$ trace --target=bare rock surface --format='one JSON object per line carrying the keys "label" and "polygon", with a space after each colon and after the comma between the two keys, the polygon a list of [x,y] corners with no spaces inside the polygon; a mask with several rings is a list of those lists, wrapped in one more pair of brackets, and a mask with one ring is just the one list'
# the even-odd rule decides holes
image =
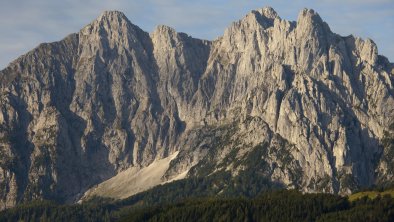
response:
{"label": "bare rock surface", "polygon": [[[248,161],[241,161],[258,146],[267,149],[261,157],[266,164],[264,176],[287,187],[296,188],[308,192],[348,193],[359,188],[392,178],[392,170],[386,160],[382,142],[393,120],[394,111],[393,64],[379,54],[375,43],[369,39],[364,40],[353,36],[342,37],[334,33],[316,12],[307,8],[301,11],[296,22],[284,20],[270,7],[251,12],[226,29],[223,36],[214,41],[199,40],[166,26],[158,26],[150,35],[134,25],[120,12],[108,11],[78,32],[58,42],[42,44],[14,61],[0,73],[0,208],[8,208],[18,203],[35,199],[49,199],[65,202],[76,202],[86,193],[86,197],[92,194],[122,198],[166,181],[204,175],[221,170],[229,171],[234,175],[241,173]],[[123,186],[131,192],[119,193]],[[146,176],[142,172],[154,172]],[[150,169],[156,165],[163,168]],[[108,191],[113,186],[113,195]]]}

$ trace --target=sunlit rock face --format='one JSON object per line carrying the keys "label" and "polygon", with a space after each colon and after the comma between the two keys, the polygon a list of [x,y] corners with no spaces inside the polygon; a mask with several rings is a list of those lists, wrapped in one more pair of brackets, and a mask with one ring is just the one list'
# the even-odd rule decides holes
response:
{"label": "sunlit rock face", "polygon": [[379,176],[379,180],[392,179],[390,164],[385,163],[381,141],[393,120],[393,64],[379,54],[375,42],[351,36],[343,37],[331,32],[329,27],[315,11],[307,9],[301,11],[296,22],[282,20],[272,8],[267,7],[252,12],[226,29],[223,36],[214,41],[199,40],[166,26],[158,26],[150,35],[134,25],[120,12],[112,11],[106,12],[86,27],[58,42],[41,45],[14,61],[0,73],[0,208],[12,207],[17,203],[34,199],[50,199],[65,202],[78,201],[85,193],[101,195],[89,189],[96,185],[102,190],[109,190],[103,182],[113,177],[112,181],[130,186],[126,181],[135,173],[152,172],[152,166],[161,166],[161,159],[169,160],[164,171],[160,169],[151,183],[132,182],[140,187],[127,189],[140,191],[170,180],[205,175],[222,170],[238,175],[246,167],[254,167],[243,161],[250,152],[263,144],[267,150],[261,157],[265,167],[263,177],[290,188],[296,188],[308,192],[348,193],[358,188],[374,184]]}

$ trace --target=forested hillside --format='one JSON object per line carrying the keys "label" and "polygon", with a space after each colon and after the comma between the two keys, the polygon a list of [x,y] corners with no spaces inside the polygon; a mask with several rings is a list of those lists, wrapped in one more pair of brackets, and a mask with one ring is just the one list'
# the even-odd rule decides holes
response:
{"label": "forested hillside", "polygon": [[359,199],[352,199],[330,194],[306,194],[293,190],[282,190],[263,192],[254,198],[240,197],[215,197],[211,196],[186,198],[180,201],[163,201],[160,195],[164,192],[168,192],[169,189],[162,189],[164,186],[122,201],[115,201],[100,199],[96,199],[83,204],[67,205],[60,205],[50,202],[36,202],[18,206],[0,213],[0,221],[105,221],[187,221],[315,221],[394,221],[394,199],[389,195],[382,196],[378,195],[372,199],[366,195],[361,195]]}

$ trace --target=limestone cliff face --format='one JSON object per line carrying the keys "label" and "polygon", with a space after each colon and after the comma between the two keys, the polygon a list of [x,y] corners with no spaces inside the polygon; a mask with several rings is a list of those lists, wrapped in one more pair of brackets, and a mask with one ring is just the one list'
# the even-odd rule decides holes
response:
{"label": "limestone cliff face", "polygon": [[264,176],[274,181],[309,192],[324,192],[347,193],[357,188],[375,183],[377,168],[382,181],[386,172],[393,172],[380,160],[384,157],[381,141],[394,118],[393,64],[379,54],[372,40],[364,40],[351,36],[343,37],[331,32],[327,24],[312,10],[306,9],[300,12],[297,22],[282,20],[271,7],[252,12],[230,26],[221,37],[214,41],[198,40],[165,26],[159,26],[150,35],[134,25],[120,12],[106,12],[78,33],[73,34],[58,42],[41,45],[16,60],[0,73],[0,195],[1,209],[23,201],[43,198],[70,202],[78,200],[89,188],[117,175],[120,171],[138,172],[159,159],[166,158],[179,151],[160,181],[179,179],[179,175],[199,176],[220,170],[230,171],[234,174],[242,173],[246,162],[235,164],[234,160],[241,160],[256,147],[265,143],[268,151],[260,158],[267,163]]}

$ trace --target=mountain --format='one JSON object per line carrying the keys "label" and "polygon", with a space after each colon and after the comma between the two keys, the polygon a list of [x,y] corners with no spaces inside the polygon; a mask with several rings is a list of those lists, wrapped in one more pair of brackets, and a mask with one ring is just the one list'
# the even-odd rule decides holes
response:
{"label": "mountain", "polygon": [[235,187],[252,179],[258,184],[298,189],[305,192],[324,192],[344,194],[375,184],[392,183],[394,176],[394,65],[379,54],[375,42],[351,36],[343,37],[333,32],[314,10],[305,9],[301,11],[296,22],[282,20],[272,8],[267,7],[252,12],[226,29],[223,36],[213,41],[199,40],[166,26],[159,26],[150,34],[133,25],[122,12],[112,11],[105,12],[79,32],[58,42],[42,44],[14,61],[0,73],[0,200],[2,209],[36,199],[46,199],[69,203],[95,196],[124,198],[163,183],[189,178],[206,178],[224,174],[229,175],[228,184],[215,185],[218,195],[227,187]]}

